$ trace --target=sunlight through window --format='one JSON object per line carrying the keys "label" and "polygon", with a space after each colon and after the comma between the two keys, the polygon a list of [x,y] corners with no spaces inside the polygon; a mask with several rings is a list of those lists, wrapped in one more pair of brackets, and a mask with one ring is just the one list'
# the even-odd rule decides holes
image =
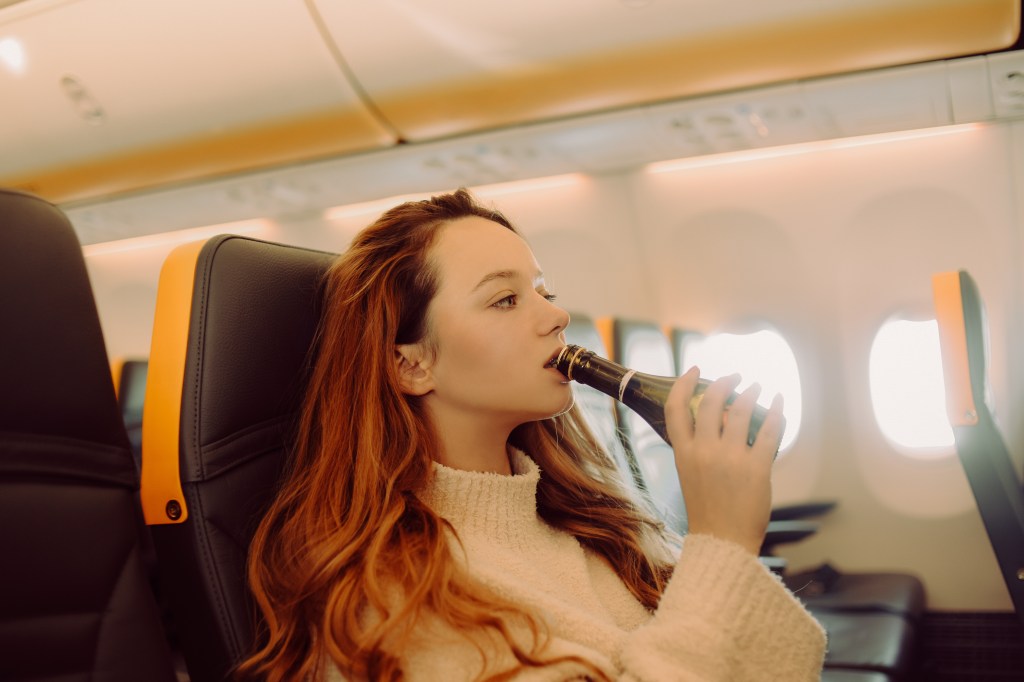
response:
{"label": "sunlight through window", "polygon": [[13,75],[20,75],[25,72],[26,60],[24,49],[22,43],[15,38],[5,37],[0,40],[0,64],[7,68]]}
{"label": "sunlight through window", "polygon": [[946,415],[944,386],[937,324],[935,320],[920,321],[890,320],[881,327],[872,345],[869,362],[870,393],[875,417],[885,437],[914,456],[927,458],[948,455],[955,441]]}
{"label": "sunlight through window", "polygon": [[760,403],[766,407],[777,392],[783,395],[786,426],[780,448],[780,453],[794,441],[800,429],[802,414],[802,395],[796,359],[791,347],[779,333],[765,329],[753,333],[743,334],[721,333],[690,341],[685,345],[682,370],[697,364],[706,379],[715,379],[738,372],[743,379],[737,390],[741,391],[754,382],[758,382],[762,388]]}

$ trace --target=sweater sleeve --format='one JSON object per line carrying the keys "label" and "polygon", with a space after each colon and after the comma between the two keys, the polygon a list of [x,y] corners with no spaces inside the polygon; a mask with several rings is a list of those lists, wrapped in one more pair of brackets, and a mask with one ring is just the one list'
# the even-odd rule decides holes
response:
{"label": "sweater sleeve", "polygon": [[[605,650],[553,633],[540,657],[551,662],[541,667],[520,668],[505,644],[478,632],[455,632],[429,617],[421,621],[409,644],[401,652],[406,679],[412,682],[446,682],[479,679],[516,670],[510,679],[516,682],[565,682],[594,679],[596,669],[606,678],[625,682],[818,682],[821,673],[825,644],[825,632],[780,580],[742,547],[710,536],[690,535],[685,538],[682,553],[654,615],[637,628],[623,633],[616,650]],[[341,682],[345,679],[331,665],[325,682]],[[523,634],[522,644],[528,647],[529,635]]]}
{"label": "sweater sleeve", "polygon": [[820,679],[826,642],[824,630],[774,574],[740,546],[706,535],[687,535],[680,559],[653,618],[627,636],[619,656],[623,682],[710,682],[769,681],[802,682]]}

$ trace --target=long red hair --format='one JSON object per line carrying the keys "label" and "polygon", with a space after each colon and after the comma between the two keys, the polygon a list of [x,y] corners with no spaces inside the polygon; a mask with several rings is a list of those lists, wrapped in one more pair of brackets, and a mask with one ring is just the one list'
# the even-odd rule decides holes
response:
{"label": "long red hair", "polygon": [[[539,665],[544,631],[535,615],[483,593],[470,576],[460,571],[445,537],[446,523],[415,495],[429,478],[438,442],[419,399],[401,392],[395,357],[395,345],[429,340],[425,312],[437,289],[437,276],[427,256],[441,225],[466,216],[480,216],[514,230],[504,215],[476,204],[467,191],[462,191],[396,206],[360,233],[326,274],[324,311],[314,349],[313,367],[293,449],[281,489],[260,524],[249,551],[249,585],[265,621],[258,649],[238,668],[239,676],[277,681],[319,679],[324,664],[336,664],[345,675],[376,680],[402,680],[400,653],[419,615],[428,612],[461,632],[488,627],[500,633],[521,665]],[[528,453],[544,472],[538,486],[538,512],[547,522],[576,536],[584,545],[605,556],[637,599],[653,610],[672,568],[663,551],[663,526],[626,494],[613,460],[604,452],[575,409],[555,418],[520,425],[509,442]],[[510,634],[515,623],[527,624],[534,635],[532,649],[523,649]],[[369,609],[378,616],[370,621],[363,617]]]}

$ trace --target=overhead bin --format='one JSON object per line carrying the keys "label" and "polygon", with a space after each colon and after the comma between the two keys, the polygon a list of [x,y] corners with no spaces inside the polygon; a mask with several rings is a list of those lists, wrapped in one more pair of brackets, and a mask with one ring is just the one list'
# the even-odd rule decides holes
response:
{"label": "overhead bin", "polygon": [[22,187],[61,202],[290,162],[385,147],[397,141],[394,134],[371,113],[346,77],[304,6],[291,0],[177,0],[173,2],[133,2],[122,0],[81,0],[69,2],[22,2],[0,11],[0,39],[16,40],[24,60],[19,74],[0,65],[0,99],[5,105],[0,125],[0,184]]}
{"label": "overhead bin", "polygon": [[457,0],[365,2],[311,1],[360,85],[405,140],[419,141],[490,128],[775,83],[990,52],[1013,44],[1020,24],[1018,0],[799,0],[744,3],[740,12],[735,3],[682,3],[629,0],[598,2],[591,0],[524,0],[513,3],[473,3]]}
{"label": "overhead bin", "polygon": [[[765,87],[496,130],[286,166],[185,185],[161,188],[132,196],[105,198],[65,207],[85,245],[157,232],[249,219],[255,215],[270,218],[320,212],[328,208],[391,197],[573,173],[612,173],[651,164],[650,171],[674,169],[680,163],[702,162],[704,156],[745,149],[778,148],[785,154],[785,145],[879,132],[921,131],[932,126],[1006,120],[1024,115],[1024,92],[1017,94],[1005,83],[1015,81],[1014,73],[1024,73],[1024,50],[906,66],[797,83]],[[860,97],[848,96],[839,85],[849,85]],[[935,77],[944,67],[947,79]]]}

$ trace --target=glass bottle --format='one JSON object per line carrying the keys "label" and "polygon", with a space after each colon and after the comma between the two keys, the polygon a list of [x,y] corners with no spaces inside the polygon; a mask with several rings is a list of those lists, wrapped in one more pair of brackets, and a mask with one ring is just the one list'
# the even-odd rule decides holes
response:
{"label": "glass bottle", "polygon": [[[665,441],[669,442],[665,424],[664,406],[675,379],[638,372],[596,355],[591,351],[575,344],[566,345],[551,363],[569,379],[592,387],[628,406],[650,424]],[[749,425],[747,442],[751,446],[767,415],[767,409],[756,404]],[[689,409],[694,419],[705,392],[711,382],[701,377],[697,384],[689,404]],[[734,392],[726,400],[727,407],[739,396]]]}

